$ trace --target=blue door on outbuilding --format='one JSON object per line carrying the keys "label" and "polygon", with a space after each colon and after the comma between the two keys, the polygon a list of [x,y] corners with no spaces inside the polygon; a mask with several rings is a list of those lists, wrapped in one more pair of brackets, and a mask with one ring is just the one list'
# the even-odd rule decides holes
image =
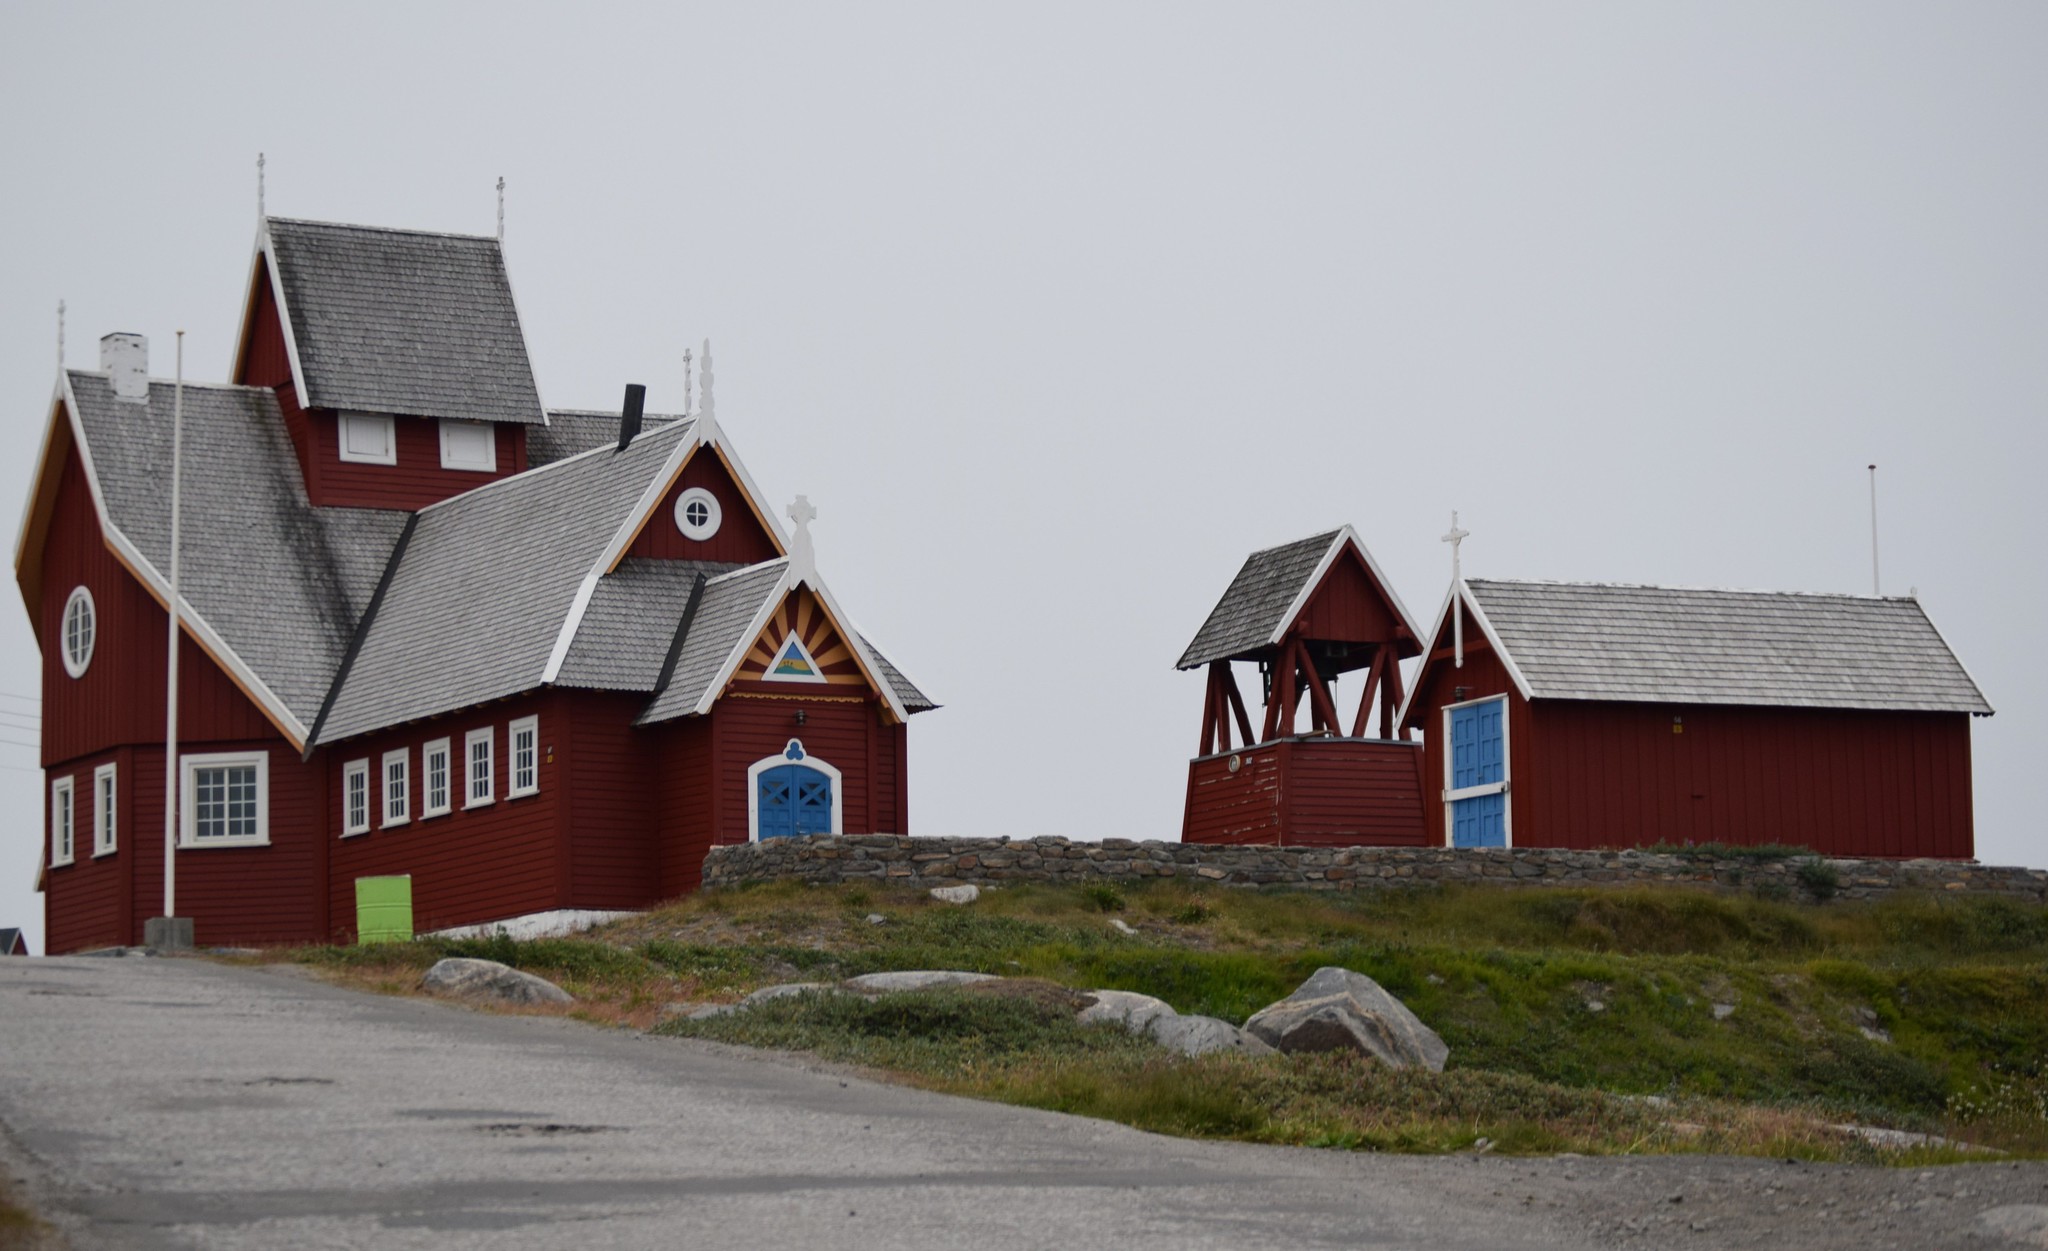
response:
{"label": "blue door on outbuilding", "polygon": [[827,774],[805,765],[789,764],[766,769],[758,775],[758,835],[760,839],[832,833],[832,780]]}
{"label": "blue door on outbuilding", "polygon": [[1450,789],[1454,794],[1485,786],[1492,789],[1451,799],[1452,844],[1458,847],[1506,847],[1505,743],[1504,724],[1506,701],[1496,699],[1451,708],[1451,766]]}

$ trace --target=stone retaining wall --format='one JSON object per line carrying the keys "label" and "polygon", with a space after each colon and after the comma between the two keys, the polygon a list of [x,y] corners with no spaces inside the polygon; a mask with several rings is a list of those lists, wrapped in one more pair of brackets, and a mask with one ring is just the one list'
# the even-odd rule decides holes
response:
{"label": "stone retaining wall", "polygon": [[2048,871],[1938,860],[1753,859],[1711,854],[1532,849],[1300,848],[1207,845],[1111,839],[1096,843],[1053,838],[1018,840],[865,835],[782,839],[712,848],[703,868],[706,888],[787,879],[823,884],[860,881],[935,885],[1031,881],[1070,883],[1163,879],[1337,891],[1452,883],[1530,886],[1683,884],[1720,891],[1748,891],[1777,897],[1871,899],[1902,891],[1990,893],[2048,904]]}

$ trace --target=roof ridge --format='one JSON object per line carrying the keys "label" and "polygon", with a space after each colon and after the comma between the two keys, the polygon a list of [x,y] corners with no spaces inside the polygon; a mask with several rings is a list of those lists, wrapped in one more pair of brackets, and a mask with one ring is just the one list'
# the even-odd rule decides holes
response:
{"label": "roof ridge", "polygon": [[378,226],[313,219],[292,218],[272,215],[265,218],[266,225],[273,223],[310,226],[333,229],[456,239],[500,245],[500,240],[494,235],[471,234],[465,232],[439,231],[399,227]]}
{"label": "roof ridge", "polygon": [[1329,530],[1316,533],[1255,550],[1247,555],[1247,561],[1258,556],[1286,548],[1299,546],[1313,541],[1322,540],[1333,541],[1340,536],[1346,527],[1339,526]]}
{"label": "roof ridge", "polygon": [[[274,389],[268,387],[227,382],[207,382],[185,379],[181,384],[188,388],[268,393]],[[110,376],[110,371],[84,369],[66,366],[67,374],[105,379]],[[146,380],[152,385],[179,386],[179,379],[150,376]]]}
{"label": "roof ridge", "polygon": [[1820,591],[1791,591],[1762,588],[1722,587],[1681,584],[1659,584],[1613,581],[1515,578],[1468,578],[1464,579],[1468,585],[1481,584],[1698,592],[1716,594],[1838,599],[1875,603],[1919,603],[1917,596],[1869,595],[1852,592]]}
{"label": "roof ridge", "polygon": [[[617,454],[618,450],[615,444],[606,443],[518,473],[484,483],[459,494],[436,501],[417,511],[422,514],[462,501],[476,498],[484,493],[510,484],[526,482],[541,474],[605,453]],[[674,422],[644,432],[635,441],[635,445],[688,429],[686,422]]]}
{"label": "roof ridge", "polygon": [[764,569],[769,566],[788,563],[789,557],[785,555],[741,567],[707,580],[707,585],[713,585]]}

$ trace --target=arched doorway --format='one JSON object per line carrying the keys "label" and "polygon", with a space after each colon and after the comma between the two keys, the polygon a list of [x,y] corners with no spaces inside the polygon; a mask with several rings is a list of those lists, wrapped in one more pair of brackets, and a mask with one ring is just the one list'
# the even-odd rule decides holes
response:
{"label": "arched doorway", "polygon": [[758,761],[748,768],[750,837],[756,841],[772,838],[835,834],[842,833],[841,815],[840,770],[809,755],[800,740],[791,739],[781,754]]}

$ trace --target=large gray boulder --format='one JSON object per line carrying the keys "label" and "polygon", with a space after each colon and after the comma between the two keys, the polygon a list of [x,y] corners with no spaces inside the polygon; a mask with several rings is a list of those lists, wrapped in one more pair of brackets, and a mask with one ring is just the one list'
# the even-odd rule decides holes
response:
{"label": "large gray boulder", "polygon": [[1207,1016],[1177,1014],[1154,1017],[1146,1029],[1162,1046],[1188,1056],[1196,1056],[1223,1051],[1249,1055],[1271,1055],[1275,1050],[1263,1041],[1221,1020]]}
{"label": "large gray boulder", "polygon": [[573,1002],[572,996],[547,980],[494,961],[463,958],[445,958],[434,965],[423,975],[422,986],[433,993],[476,996],[516,1004],[545,1004]]}
{"label": "large gray boulder", "polygon": [[1174,1009],[1163,1000],[1139,993],[1113,990],[1094,990],[1086,993],[1096,1002],[1076,1015],[1081,1024],[1114,1023],[1134,1033],[1145,1032],[1155,1019],[1177,1015]]}
{"label": "large gray boulder", "polygon": [[962,971],[934,970],[915,970],[871,973],[850,978],[841,984],[846,988],[866,995],[922,990],[937,987],[950,987],[999,980],[996,975]]}
{"label": "large gray boulder", "polygon": [[1311,976],[1290,996],[1261,1010],[1247,1021],[1245,1031],[1282,1052],[1317,1052],[1349,1049],[1361,1052],[1393,1067],[1421,1066],[1441,1072],[1448,1054],[1448,1046],[1399,1001],[1369,977],[1340,967],[1324,967]]}

